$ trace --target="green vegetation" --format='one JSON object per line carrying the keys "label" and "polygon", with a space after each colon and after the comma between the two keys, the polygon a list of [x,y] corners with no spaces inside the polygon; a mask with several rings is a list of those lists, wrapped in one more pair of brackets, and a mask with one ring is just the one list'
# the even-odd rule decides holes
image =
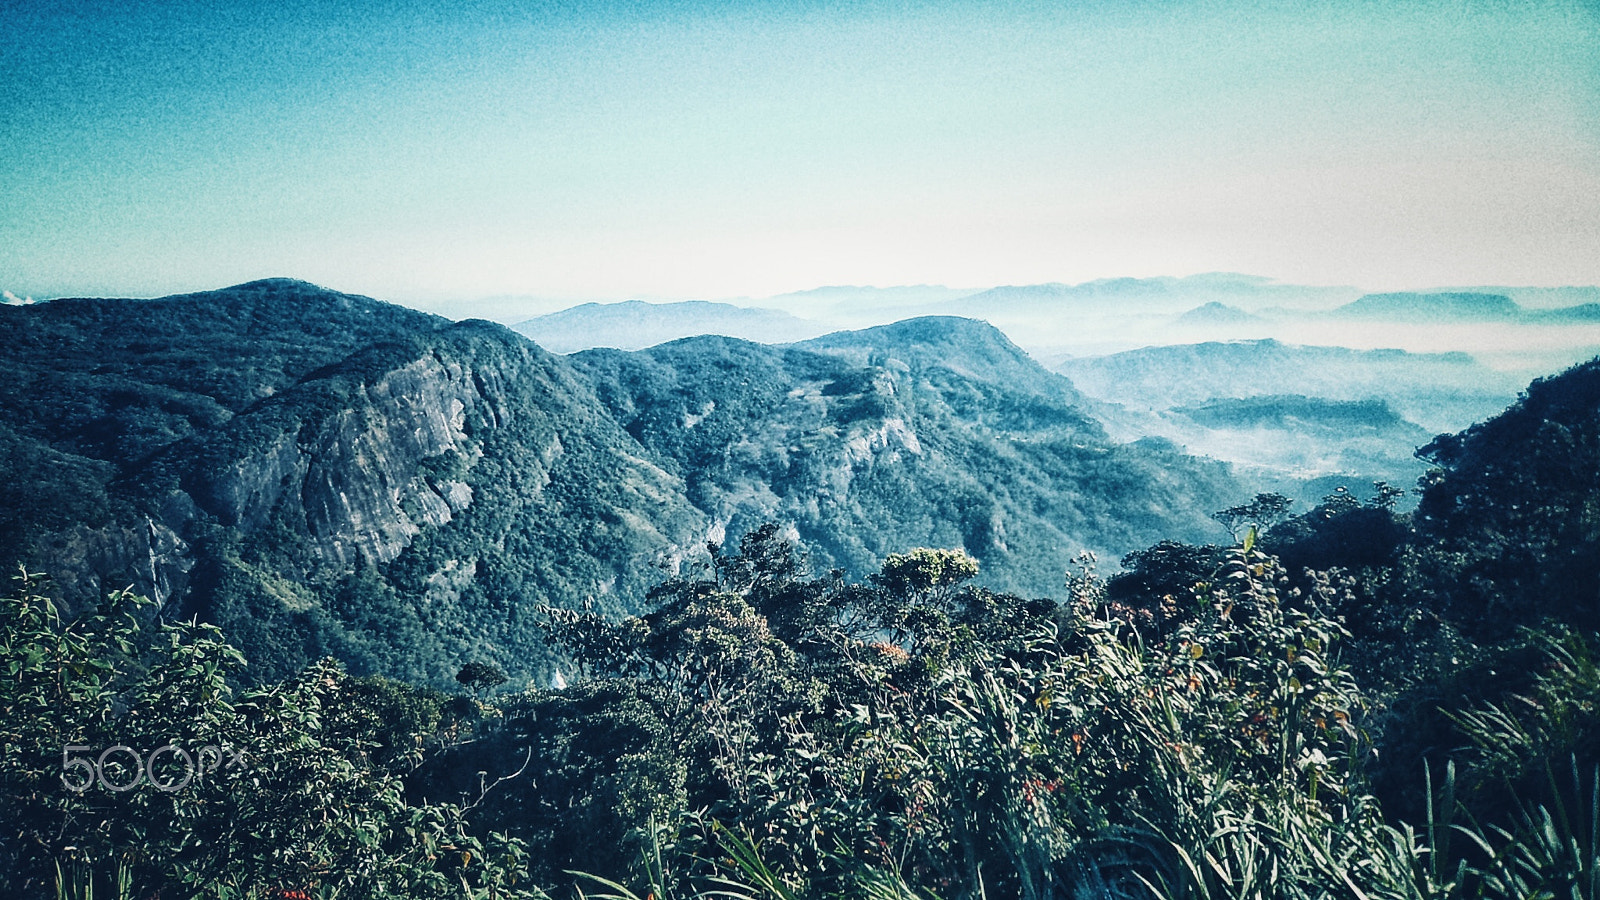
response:
{"label": "green vegetation", "polygon": [[213,627],[191,624],[139,626],[140,599],[117,592],[97,611],[66,622],[25,573],[0,602],[5,637],[0,654],[7,676],[0,687],[0,789],[7,814],[3,834],[4,883],[9,896],[182,896],[236,898],[275,897],[314,883],[318,896],[534,896],[517,887],[526,852],[513,840],[472,834],[459,804],[407,803],[401,776],[415,767],[429,747],[420,737],[437,735],[462,721],[448,698],[390,681],[353,679],[330,661],[318,662],[289,680],[258,691],[237,692],[228,683],[245,661]]}
{"label": "green vegetation", "polygon": [[[655,611],[616,622],[594,614],[547,609],[547,629],[584,673],[573,688],[502,695],[490,706],[377,679],[354,679],[328,661],[267,689],[236,693],[226,678],[243,660],[205,625],[138,626],[130,596],[67,624],[24,577],[6,601],[1,786],[9,810],[4,881],[12,893],[256,897],[436,897],[633,896],[905,897],[1054,896],[1467,897],[1596,896],[1594,748],[1600,729],[1594,639],[1554,630],[1537,639],[1529,703],[1479,702],[1443,712],[1466,741],[1435,792],[1420,773],[1408,791],[1426,812],[1411,824],[1385,817],[1370,780],[1378,706],[1340,659],[1351,635],[1328,612],[1340,603],[1338,584],[1303,591],[1247,537],[1185,601],[1163,635],[1125,622],[1091,574],[1078,576],[1065,606],[972,588],[973,561],[958,551],[919,550],[891,558],[869,583],[804,577],[793,549],[770,527],[751,535],[700,579],[671,579],[654,590]],[[92,783],[97,752],[117,745],[152,759],[147,782],[122,792]],[[156,764],[155,746],[221,748],[240,759],[188,781],[175,753]],[[99,754],[100,777],[115,788],[139,781],[118,756]],[[498,679],[491,667],[468,663],[459,680],[476,693]]]}
{"label": "green vegetation", "polygon": [[[231,686],[244,659],[209,625],[141,625],[139,601],[119,592],[99,610],[65,621],[26,575],[3,602],[0,788],[10,811],[0,867],[11,894],[160,896],[671,897],[1191,897],[1596,898],[1600,882],[1600,647],[1581,579],[1510,578],[1502,597],[1545,596],[1539,606],[1478,606],[1487,584],[1464,549],[1495,541],[1510,520],[1559,566],[1593,534],[1578,527],[1600,491],[1567,473],[1586,472],[1600,419],[1600,360],[1534,386],[1516,408],[1449,443],[1416,515],[1396,512],[1395,489],[1380,484],[1369,501],[1339,491],[1298,517],[1285,497],[1267,494],[1216,514],[1242,536],[1234,547],[1158,544],[1127,559],[1124,572],[1103,584],[1086,565],[1068,576],[1064,601],[1031,600],[974,585],[980,565],[964,551],[922,548],[888,556],[870,579],[814,573],[776,525],[753,529],[732,550],[712,545],[705,570],[661,580],[638,616],[546,605],[538,622],[572,674],[570,687],[484,695],[504,677],[492,664],[467,660],[455,679],[472,697],[348,675],[331,660],[251,691]],[[174,747],[220,750],[191,782]],[[1453,498],[1492,496],[1520,515],[1501,521]],[[1551,473],[1539,444],[1558,441],[1575,468]],[[1544,511],[1530,516],[1513,497],[1537,497]]]}
{"label": "green vegetation", "polygon": [[[70,592],[22,571],[0,600],[0,894],[25,897],[306,898],[1045,898],[1050,897],[1583,898],[1600,896],[1600,360],[1537,383],[1505,414],[1423,449],[1433,466],[1413,513],[1381,482],[1369,497],[1339,488],[1305,510],[1277,493],[1210,504],[1233,544],[1205,544],[1206,514],[1165,536],[1145,506],[1160,494],[1162,448],[1118,448],[1076,409],[1061,386],[974,324],[930,320],[789,349],[707,340],[564,362],[486,323],[429,326],[298,371],[273,392],[205,421],[197,399],[168,428],[185,435],[137,459],[91,446],[42,411],[8,420],[23,465],[100,490],[13,514],[15,552],[104,562]],[[1093,514],[1151,539],[1105,581],[1023,525]],[[1011,591],[987,569],[1031,558],[1068,574],[1049,591]],[[145,554],[158,600],[100,588],[129,547]],[[730,509],[790,514],[687,550]],[[257,300],[306,290],[274,283],[238,289]]]}
{"label": "green vegetation", "polygon": [[733,540],[771,520],[792,525],[815,565],[865,579],[892,553],[914,546],[959,546],[981,561],[985,586],[1038,594],[1054,590],[1061,570],[1083,548],[1116,556],[1164,537],[1199,540],[1210,530],[1203,514],[1242,492],[1223,465],[1167,448],[1117,445],[1074,405],[1077,394],[982,322],[924,319],[785,349],[717,338],[690,339],[639,353],[597,352],[562,359],[488,322],[455,323],[296,282],[271,281],[156,301],[74,300],[0,309],[0,333],[16,348],[15,376],[0,392],[0,548],[51,579],[52,597],[70,614],[90,608],[109,591],[130,586],[156,603],[149,615],[216,623],[253,663],[240,677],[255,686],[279,681],[330,655],[358,676],[378,674],[449,689],[463,659],[498,667],[514,686],[548,683],[558,663],[535,627],[538,604],[576,610],[589,603],[612,617],[641,612],[656,580],[705,562],[705,540]]}

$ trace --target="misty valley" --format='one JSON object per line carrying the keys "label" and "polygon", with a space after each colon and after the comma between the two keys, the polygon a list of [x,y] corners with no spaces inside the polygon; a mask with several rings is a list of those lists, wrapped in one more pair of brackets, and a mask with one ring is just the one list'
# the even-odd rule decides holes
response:
{"label": "misty valley", "polygon": [[14,576],[0,591],[0,892],[19,897],[901,898],[1207,897],[1478,898],[1600,897],[1600,289],[1471,288],[1380,294],[1211,275],[992,288],[825,288],[745,305],[707,302],[584,304],[507,324],[447,318],[283,278],[155,299],[70,298],[0,305],[8,377],[0,384],[0,557]]}

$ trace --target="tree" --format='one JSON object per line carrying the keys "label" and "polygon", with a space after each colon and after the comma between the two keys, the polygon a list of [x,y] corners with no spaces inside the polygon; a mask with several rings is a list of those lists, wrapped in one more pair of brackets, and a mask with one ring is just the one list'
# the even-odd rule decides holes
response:
{"label": "tree", "polygon": [[1225,527],[1236,542],[1241,540],[1247,526],[1254,527],[1261,531],[1265,531],[1287,518],[1289,509],[1294,501],[1286,496],[1272,492],[1259,493],[1249,503],[1214,512],[1211,517]]}
{"label": "tree", "polygon": [[481,701],[485,692],[506,682],[508,677],[497,667],[491,664],[474,661],[464,664],[455,677],[457,681],[474,693],[474,698]]}
{"label": "tree", "polygon": [[61,617],[35,577],[24,571],[0,606],[0,727],[0,809],[7,811],[0,835],[0,892],[10,897],[111,892],[124,885],[136,896],[257,898],[297,890],[326,895],[531,898],[536,895],[514,885],[527,853],[516,840],[470,832],[462,806],[446,803],[409,804],[396,770],[411,766],[408,751],[426,736],[396,733],[390,719],[433,720],[402,693],[375,705],[371,684],[350,677],[331,659],[312,664],[290,680],[239,693],[228,682],[246,663],[215,627],[188,622],[144,627],[137,612],[150,602],[124,591],[113,593],[99,609],[70,620]]}

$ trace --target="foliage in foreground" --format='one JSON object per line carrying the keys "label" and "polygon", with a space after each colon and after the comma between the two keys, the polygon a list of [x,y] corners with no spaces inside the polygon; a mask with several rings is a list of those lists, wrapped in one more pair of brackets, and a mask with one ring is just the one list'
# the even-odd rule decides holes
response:
{"label": "foliage in foreground", "polygon": [[440,726],[440,698],[392,683],[350,678],[333,662],[317,663],[290,681],[238,695],[227,680],[245,662],[213,627],[188,623],[140,627],[138,598],[114,593],[101,610],[66,623],[25,572],[0,604],[0,672],[0,794],[6,813],[0,840],[1,881],[11,896],[46,896],[52,885],[65,895],[256,898],[309,890],[319,897],[448,896],[512,898],[538,896],[524,880],[525,852],[513,839],[470,832],[459,804],[406,802],[400,775],[422,758],[420,738]]}
{"label": "foliage in foreground", "polygon": [[[326,661],[268,688],[236,693],[228,679],[244,662],[214,628],[192,624],[143,624],[138,600],[116,593],[99,612],[64,622],[27,576],[1,604],[0,786],[8,812],[0,880],[16,896],[239,897],[522,897],[553,896],[989,898],[1108,897],[1595,898],[1600,683],[1591,635],[1559,628],[1527,632],[1516,695],[1453,706],[1431,729],[1452,735],[1456,765],[1435,769],[1437,785],[1417,779],[1425,816],[1386,819],[1370,780],[1384,713],[1340,660],[1351,637],[1333,610],[1350,608],[1357,587],[1338,574],[1289,576],[1249,533],[1181,594],[1161,597],[1156,628],[1084,571],[1070,579],[1068,602],[1032,601],[971,586],[976,565],[960,551],[922,549],[892,556],[867,584],[806,575],[795,548],[763,527],[699,578],[672,579],[655,589],[653,613],[613,622],[591,612],[546,611],[548,637],[576,663],[573,686],[482,701],[349,676]],[[226,748],[229,762],[188,781],[171,751],[132,789],[73,789],[91,759],[112,788],[138,780],[126,761],[157,748]],[[479,695],[497,679],[492,667],[466,664],[459,681]],[[1481,649],[1491,662],[1517,651]]]}

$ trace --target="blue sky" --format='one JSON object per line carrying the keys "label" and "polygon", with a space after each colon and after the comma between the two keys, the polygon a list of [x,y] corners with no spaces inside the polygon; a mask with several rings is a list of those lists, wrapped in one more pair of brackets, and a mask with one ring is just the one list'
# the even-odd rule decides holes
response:
{"label": "blue sky", "polygon": [[828,284],[1001,284],[1236,270],[1298,282],[1387,289],[1435,285],[1600,283],[1600,12],[1586,2],[1266,2],[606,4],[317,2],[264,4],[0,2],[0,286],[17,294],[161,295],[279,274],[408,303],[512,294],[578,299],[760,296]]}

